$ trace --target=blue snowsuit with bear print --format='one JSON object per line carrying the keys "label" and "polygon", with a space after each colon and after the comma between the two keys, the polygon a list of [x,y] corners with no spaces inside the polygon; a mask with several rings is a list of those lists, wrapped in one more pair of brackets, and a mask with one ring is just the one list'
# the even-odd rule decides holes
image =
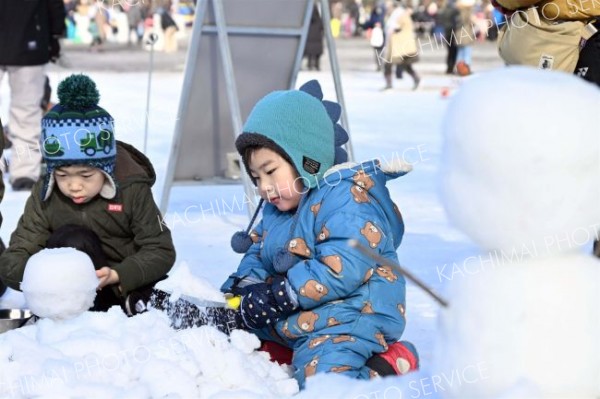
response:
{"label": "blue snowsuit with bear print", "polygon": [[[262,282],[277,274],[285,276],[297,295],[299,309],[273,326],[254,331],[260,338],[281,343],[294,350],[293,363],[296,378],[303,387],[306,378],[320,372],[339,372],[354,378],[368,379],[375,375],[364,363],[374,354],[386,351],[389,344],[399,341],[405,326],[405,279],[389,265],[379,264],[348,245],[348,239],[354,238],[385,258],[397,262],[396,250],[401,242],[404,230],[402,218],[385,185],[386,181],[404,175],[406,171],[383,172],[377,160],[351,166],[338,165],[328,172],[316,188],[304,194],[296,212],[281,212],[272,204],[265,205],[262,220],[251,234],[254,243],[243,258],[238,269],[221,287],[226,292],[235,282],[240,286]],[[276,260],[281,250],[293,253],[295,261],[287,267]]]}

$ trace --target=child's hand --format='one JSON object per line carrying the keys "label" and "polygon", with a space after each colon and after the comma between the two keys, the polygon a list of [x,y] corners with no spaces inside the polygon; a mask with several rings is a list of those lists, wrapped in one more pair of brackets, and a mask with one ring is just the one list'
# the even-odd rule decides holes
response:
{"label": "child's hand", "polygon": [[109,267],[105,266],[98,270],[96,270],[96,274],[99,280],[98,290],[99,290],[108,285],[115,284],[119,282],[120,280],[117,272]]}
{"label": "child's hand", "polygon": [[249,329],[259,329],[276,322],[281,318],[286,316],[293,312],[297,307],[297,303],[289,298],[286,289],[286,280],[282,277],[274,277],[272,284],[262,283],[255,284],[247,287],[247,294],[241,298],[240,311],[245,324]]}

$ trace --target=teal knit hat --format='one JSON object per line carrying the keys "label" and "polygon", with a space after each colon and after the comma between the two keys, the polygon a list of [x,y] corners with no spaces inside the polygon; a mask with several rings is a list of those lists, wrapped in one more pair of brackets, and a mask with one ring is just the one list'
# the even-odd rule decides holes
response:
{"label": "teal knit hat", "polygon": [[116,186],[114,176],[114,169],[116,157],[116,150],[114,134],[114,120],[109,113],[97,105],[99,100],[99,93],[94,82],[88,76],[81,74],[68,77],[59,84],[57,92],[59,101],[42,119],[41,151],[47,166],[47,170],[41,195],[42,200],[47,200],[51,195],[54,184],[54,171],[62,166],[86,165],[100,169],[106,177],[104,186],[99,194],[108,199],[113,198],[116,194]]}
{"label": "teal knit hat", "polygon": [[[253,182],[256,183],[249,170],[248,159],[245,159],[245,150],[252,146],[266,147],[278,153],[288,162],[295,167],[305,186],[312,189],[318,186],[318,182],[331,166],[348,161],[347,153],[342,147],[349,139],[347,132],[338,123],[342,110],[339,104],[331,101],[323,100],[323,94],[318,80],[311,80],[297,90],[279,91],[272,92],[259,100],[248,117],[242,132],[235,141],[236,148],[242,157],[246,170]],[[236,253],[244,253],[253,245],[249,233],[264,201],[261,200],[246,230],[234,233],[230,244]]]}
{"label": "teal knit hat", "polygon": [[[306,187],[314,188],[327,170],[335,164],[347,160],[347,154],[340,146],[348,141],[348,136],[344,129],[336,123],[341,115],[341,107],[336,102],[322,101],[323,96],[320,85],[315,79],[303,85],[299,90],[274,91],[259,100],[252,110],[243,128],[243,133],[239,135],[235,143],[238,151],[243,158],[246,147],[252,146],[267,147],[277,152],[294,166]],[[243,159],[247,172],[248,170],[248,159]]]}

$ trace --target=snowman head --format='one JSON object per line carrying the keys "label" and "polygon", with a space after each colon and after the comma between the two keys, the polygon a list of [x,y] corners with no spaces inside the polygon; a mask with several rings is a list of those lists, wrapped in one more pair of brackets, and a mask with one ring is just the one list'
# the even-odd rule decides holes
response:
{"label": "snowman head", "polygon": [[525,246],[535,249],[538,254],[572,250],[594,238],[600,227],[600,90],[579,78],[565,73],[544,71],[526,67],[507,67],[474,77],[465,82],[449,104],[443,124],[444,140],[441,189],[447,214],[452,221],[482,247],[489,250],[518,251]]}
{"label": "snowman head", "polygon": [[31,256],[27,262],[21,286],[24,296],[29,308],[36,316],[60,320],[73,318],[86,311],[93,306],[96,295],[96,289],[99,283],[92,261],[88,255],[73,248],[55,248],[51,249],[44,249]]}

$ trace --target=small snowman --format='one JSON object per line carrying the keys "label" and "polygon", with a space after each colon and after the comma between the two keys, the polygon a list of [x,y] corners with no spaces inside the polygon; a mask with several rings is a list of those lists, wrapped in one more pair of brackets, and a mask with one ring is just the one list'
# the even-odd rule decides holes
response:
{"label": "small snowman", "polygon": [[29,258],[25,269],[21,288],[28,306],[32,313],[39,317],[57,320],[71,319],[86,311],[93,306],[99,281],[96,275],[94,266],[90,257],[86,254],[73,248],[56,248],[42,250]]}
{"label": "small snowman", "polygon": [[464,83],[449,105],[444,122],[443,172],[441,189],[448,218],[485,251],[478,257],[479,265],[469,265],[469,272],[448,282],[449,307],[440,311],[440,329],[433,363],[438,373],[478,368],[479,374],[445,387],[450,397],[562,398],[600,398],[600,261],[590,254],[589,242],[596,237],[600,222],[600,89],[572,75],[523,67],[508,67],[480,75]]}

